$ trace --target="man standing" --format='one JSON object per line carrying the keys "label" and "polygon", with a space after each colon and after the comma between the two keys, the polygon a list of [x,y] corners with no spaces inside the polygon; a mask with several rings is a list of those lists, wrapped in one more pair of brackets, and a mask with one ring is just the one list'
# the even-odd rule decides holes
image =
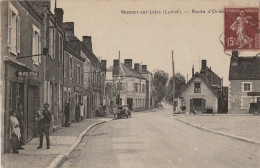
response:
{"label": "man standing", "polygon": [[24,128],[23,113],[23,106],[20,102],[18,105],[18,109],[16,115],[16,117],[19,123],[20,132],[21,136],[20,141],[20,145],[19,149],[25,149],[22,147],[24,144]]}
{"label": "man standing", "polygon": [[38,147],[36,148],[38,149],[42,148],[43,142],[43,134],[45,134],[47,146],[47,149],[50,149],[50,143],[49,134],[49,130],[51,123],[52,118],[51,117],[51,113],[48,109],[50,104],[46,103],[44,105],[44,110],[42,111],[42,115],[43,117],[38,121],[39,125],[40,143]]}
{"label": "man standing", "polygon": [[70,111],[70,104],[68,103],[66,103],[65,109],[64,114],[65,112],[65,126],[67,127],[71,126],[69,125]]}

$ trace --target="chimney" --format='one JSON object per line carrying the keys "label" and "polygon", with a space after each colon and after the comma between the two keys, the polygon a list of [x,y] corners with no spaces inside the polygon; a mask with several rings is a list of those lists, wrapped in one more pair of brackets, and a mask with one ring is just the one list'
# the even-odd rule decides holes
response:
{"label": "chimney", "polygon": [[142,65],[142,72],[147,72],[147,65]]}
{"label": "chimney", "polygon": [[101,60],[101,71],[105,72],[106,71],[107,61],[108,60]]}
{"label": "chimney", "polygon": [[194,75],[194,66],[193,64],[192,71],[192,78]]}
{"label": "chimney", "polygon": [[64,24],[63,23],[63,15],[64,13],[62,8],[55,8],[55,15],[57,19],[57,23],[60,25]]}
{"label": "chimney", "polygon": [[140,64],[139,63],[135,63],[134,66],[134,70],[139,73],[140,71]]}
{"label": "chimney", "polygon": [[124,59],[124,64],[125,64],[132,68],[132,59]]}
{"label": "chimney", "polygon": [[74,35],[74,22],[66,22],[64,23],[63,24],[63,28],[65,31],[67,35]]}
{"label": "chimney", "polygon": [[92,43],[91,36],[83,36],[83,41],[82,41],[85,46],[92,52],[93,52],[92,47]]}
{"label": "chimney", "polygon": [[46,1],[41,1],[42,4],[49,9],[50,9],[50,0],[44,0]]}
{"label": "chimney", "polygon": [[119,76],[119,60],[113,60],[113,76]]}
{"label": "chimney", "polygon": [[201,69],[205,69],[207,65],[207,60],[202,60],[201,63],[201,67],[202,65]]}
{"label": "chimney", "polygon": [[234,50],[232,51],[231,64],[233,66],[237,66],[238,64],[238,51]]}

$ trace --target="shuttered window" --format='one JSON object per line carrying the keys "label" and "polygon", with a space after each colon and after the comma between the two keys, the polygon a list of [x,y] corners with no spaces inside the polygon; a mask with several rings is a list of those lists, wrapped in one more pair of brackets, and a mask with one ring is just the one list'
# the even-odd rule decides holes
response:
{"label": "shuttered window", "polygon": [[18,14],[18,10],[13,6],[11,2],[9,2],[8,5],[8,34],[7,45],[9,49],[9,50],[12,54],[16,55],[20,53],[20,38],[21,38],[20,34],[21,20]]}
{"label": "shuttered window", "polygon": [[[32,55],[37,55],[41,54],[41,48],[40,35],[40,31],[35,25],[31,26],[33,27],[32,30],[33,28],[32,35]],[[33,64],[38,65],[41,63],[41,56],[34,56],[32,57],[33,63]]]}

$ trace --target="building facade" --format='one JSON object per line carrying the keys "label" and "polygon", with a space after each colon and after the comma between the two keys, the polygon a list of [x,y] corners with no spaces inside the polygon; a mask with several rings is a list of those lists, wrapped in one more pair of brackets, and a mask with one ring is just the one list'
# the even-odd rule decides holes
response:
{"label": "building facade", "polygon": [[108,70],[106,74],[107,78],[107,80],[113,81],[113,84],[115,88],[113,93],[114,95],[113,106],[116,107],[119,105],[128,105],[130,110],[138,111],[146,109],[146,90],[147,92],[146,85],[146,79],[138,72],[132,68],[132,61],[129,61],[129,59],[124,60],[124,64],[119,62],[119,60],[114,60],[113,63],[113,67],[108,69],[114,69],[111,71]]}
{"label": "building facade", "polygon": [[218,95],[216,91],[207,83],[199,73],[196,73],[181,90],[179,94],[175,100],[176,111],[179,112],[183,106],[186,112],[192,112],[195,108],[197,113],[204,113],[208,109],[212,109],[214,114],[218,112]]}
{"label": "building facade", "polygon": [[230,63],[229,78],[230,85],[229,86],[229,99],[228,103],[229,113],[234,114],[244,114],[249,113],[250,105],[250,103],[260,103],[260,58],[255,56],[253,57],[239,57],[237,51],[233,51]]}
{"label": "building facade", "polygon": [[83,103],[84,89],[84,79],[83,81],[84,73],[83,75],[84,65],[85,59],[79,55],[81,54],[76,52],[75,52],[71,46],[69,41],[65,41],[64,44],[64,89],[63,98],[64,102],[63,104],[69,103],[70,105],[70,119],[73,123],[75,120],[75,109],[77,104],[82,103]]}
{"label": "building facade", "polygon": [[[9,118],[11,110],[17,110],[17,105],[22,104],[23,105],[25,129],[25,141],[32,133],[29,129],[29,127],[34,127],[34,111],[36,107],[43,107],[42,103],[44,98],[44,87],[42,84],[44,80],[44,67],[45,63],[44,56],[41,55],[43,51],[44,43],[44,34],[42,34],[44,15],[38,11],[38,6],[46,4],[40,1],[35,2],[19,1],[3,1],[1,4],[1,32],[2,36],[1,51],[2,74],[4,82],[3,84],[4,106],[4,112],[2,116],[3,120],[2,125],[2,151],[7,153],[10,149],[10,131]],[[31,57],[34,55],[40,55],[37,56]]]}

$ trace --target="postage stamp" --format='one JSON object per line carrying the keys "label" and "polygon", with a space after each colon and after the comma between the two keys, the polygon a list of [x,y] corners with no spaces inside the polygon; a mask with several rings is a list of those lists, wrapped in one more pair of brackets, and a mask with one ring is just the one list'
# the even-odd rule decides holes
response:
{"label": "postage stamp", "polygon": [[259,13],[258,15],[259,9],[257,8],[225,8],[224,11],[224,38],[225,50],[254,50],[259,49],[259,30],[258,19]]}

